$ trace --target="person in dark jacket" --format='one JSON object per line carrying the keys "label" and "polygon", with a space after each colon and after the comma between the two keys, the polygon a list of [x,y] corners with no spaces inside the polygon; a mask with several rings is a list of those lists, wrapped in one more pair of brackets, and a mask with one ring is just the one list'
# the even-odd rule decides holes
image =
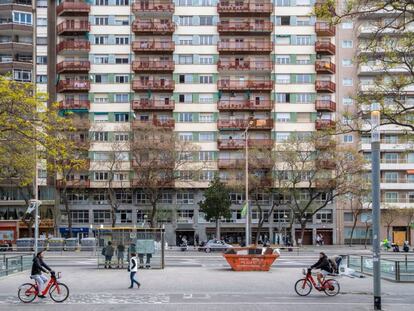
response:
{"label": "person in dark jacket", "polygon": [[38,297],[42,298],[46,298],[45,297],[42,293],[45,284],[48,280],[47,276],[42,275],[42,272],[47,273],[51,272],[52,270],[43,260],[43,251],[39,251],[35,257],[34,256],[31,272],[31,278],[35,280],[37,282],[38,286]]}
{"label": "person in dark jacket", "polygon": [[317,273],[317,277],[319,284],[320,287],[321,285],[323,280],[322,279],[327,275],[333,272],[328,258],[324,252],[320,252],[320,256],[318,261],[313,265],[310,267],[313,269],[320,269],[320,272]]}
{"label": "person in dark jacket", "polygon": [[108,243],[106,247],[105,248],[104,257],[105,255],[105,268],[109,267],[107,268],[111,269],[112,268],[111,263],[112,265],[112,258],[114,254],[114,248],[111,241],[108,241]]}

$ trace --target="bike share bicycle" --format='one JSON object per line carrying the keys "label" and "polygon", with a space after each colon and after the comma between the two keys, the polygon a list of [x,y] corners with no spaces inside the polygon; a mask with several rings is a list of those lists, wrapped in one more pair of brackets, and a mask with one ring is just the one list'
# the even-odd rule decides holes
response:
{"label": "bike share bicycle", "polygon": [[300,296],[305,296],[309,295],[313,288],[321,292],[322,291],[328,296],[336,296],[340,291],[340,286],[338,282],[334,279],[330,278],[328,279],[324,278],[322,283],[319,287],[316,283],[311,273],[312,269],[307,267],[307,270],[303,268],[303,273],[306,277],[299,280],[295,283],[295,289],[296,293]]}

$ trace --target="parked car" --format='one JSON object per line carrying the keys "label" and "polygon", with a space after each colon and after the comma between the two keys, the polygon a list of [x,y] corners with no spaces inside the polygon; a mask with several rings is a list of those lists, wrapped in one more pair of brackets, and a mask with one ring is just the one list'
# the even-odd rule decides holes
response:
{"label": "parked car", "polygon": [[223,252],[230,248],[234,247],[233,246],[224,242],[223,240],[209,240],[207,243],[202,246],[202,248],[206,253],[210,253],[212,251],[223,251]]}

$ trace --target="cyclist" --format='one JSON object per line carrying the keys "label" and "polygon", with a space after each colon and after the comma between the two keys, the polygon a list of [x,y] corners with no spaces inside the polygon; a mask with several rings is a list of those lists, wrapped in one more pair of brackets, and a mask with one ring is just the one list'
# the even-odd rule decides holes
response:
{"label": "cyclist", "polygon": [[52,270],[43,260],[43,251],[39,251],[36,255],[33,260],[32,268],[31,273],[31,278],[35,280],[37,283],[39,288],[38,289],[38,297],[42,298],[46,298],[45,297],[42,293],[44,286],[48,280],[47,276],[42,275],[42,272],[47,273],[52,272]]}
{"label": "cyclist", "polygon": [[322,284],[322,279],[326,277],[329,274],[333,272],[331,265],[328,258],[324,252],[320,252],[320,256],[318,261],[313,265],[312,264],[311,269],[320,269],[320,272],[317,273],[317,277],[319,284],[319,288]]}

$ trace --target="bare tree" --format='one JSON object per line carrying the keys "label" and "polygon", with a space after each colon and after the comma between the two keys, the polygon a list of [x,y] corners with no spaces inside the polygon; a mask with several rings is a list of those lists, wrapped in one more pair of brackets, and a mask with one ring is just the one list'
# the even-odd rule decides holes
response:
{"label": "bare tree", "polygon": [[397,219],[401,214],[401,210],[397,208],[387,208],[387,207],[382,209],[382,213],[381,218],[386,227],[386,235],[388,240],[390,240],[390,233],[392,225]]}

